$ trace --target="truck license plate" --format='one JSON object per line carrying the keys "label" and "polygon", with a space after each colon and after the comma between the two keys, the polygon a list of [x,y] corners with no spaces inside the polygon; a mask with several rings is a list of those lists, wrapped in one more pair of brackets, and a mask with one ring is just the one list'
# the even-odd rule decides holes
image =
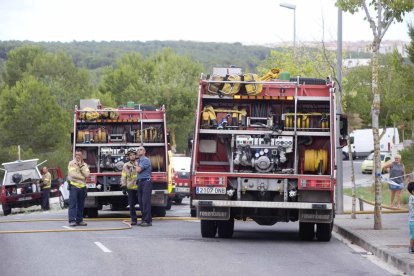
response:
{"label": "truck license plate", "polygon": [[32,200],[32,197],[30,196],[26,196],[28,197],[22,197],[17,200],[19,201]]}
{"label": "truck license plate", "polygon": [[176,192],[189,193],[190,192],[190,188],[182,187],[176,187]]}
{"label": "truck license plate", "polygon": [[96,184],[94,183],[88,183],[86,184],[87,188],[96,188]]}
{"label": "truck license plate", "polygon": [[196,193],[199,194],[225,194],[226,192],[226,188],[224,187],[196,187]]}

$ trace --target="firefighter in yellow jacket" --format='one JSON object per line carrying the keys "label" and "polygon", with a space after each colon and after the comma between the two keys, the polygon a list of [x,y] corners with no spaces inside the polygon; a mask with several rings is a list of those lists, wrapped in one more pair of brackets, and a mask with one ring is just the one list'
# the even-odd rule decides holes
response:
{"label": "firefighter in yellow jacket", "polygon": [[137,225],[137,216],[135,206],[138,202],[137,191],[137,176],[138,174],[136,170],[136,156],[137,152],[134,148],[130,148],[127,153],[129,161],[123,165],[121,176],[121,186],[123,193],[128,195],[128,201],[131,219],[131,225]]}
{"label": "firefighter in yellow jacket", "polygon": [[86,226],[87,224],[83,220],[84,203],[87,193],[86,183],[86,179],[90,173],[88,165],[84,162],[82,150],[76,148],[75,155],[75,159],[69,162],[68,167],[68,176],[69,204],[69,208],[68,212],[69,218],[69,226]]}
{"label": "firefighter in yellow jacket", "polygon": [[49,172],[47,167],[43,167],[42,169],[42,173],[41,184],[40,183],[41,189],[42,199],[41,206],[42,210],[49,210],[50,208],[49,202],[51,186],[51,175]]}

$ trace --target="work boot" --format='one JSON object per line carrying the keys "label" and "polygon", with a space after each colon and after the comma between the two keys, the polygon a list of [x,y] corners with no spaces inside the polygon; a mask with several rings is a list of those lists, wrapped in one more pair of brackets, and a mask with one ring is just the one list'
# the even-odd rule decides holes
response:
{"label": "work boot", "polygon": [[414,254],[414,248],[413,247],[409,247],[409,252],[410,254]]}
{"label": "work boot", "polygon": [[74,227],[77,225],[76,222],[69,222],[69,226]]}
{"label": "work boot", "polygon": [[79,221],[81,222],[77,222],[76,225],[81,226],[87,226],[87,223],[83,221]]}
{"label": "work boot", "polygon": [[132,221],[131,220],[130,225],[137,225],[137,221]]}
{"label": "work boot", "polygon": [[151,223],[143,222],[139,225],[143,227],[152,226],[152,223],[150,222]]}

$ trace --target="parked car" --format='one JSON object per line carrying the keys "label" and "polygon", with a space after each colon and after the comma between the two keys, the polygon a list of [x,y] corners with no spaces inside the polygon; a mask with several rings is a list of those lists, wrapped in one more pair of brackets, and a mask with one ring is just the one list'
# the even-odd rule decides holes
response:
{"label": "parked car", "polygon": [[[12,162],[2,164],[5,172],[1,186],[1,195],[0,197],[4,216],[10,215],[12,208],[17,208],[28,207],[36,205],[41,205],[41,201],[42,197],[39,182],[40,184],[41,174],[38,168],[38,159],[32,159],[30,160],[19,160]],[[57,168],[49,168],[52,177],[51,186],[50,197],[54,197],[59,196],[59,187],[62,181],[62,174],[60,168],[56,167]]]}
{"label": "parked car", "polygon": [[[361,167],[361,172],[364,173],[372,173],[374,165],[374,153],[372,153],[362,162]],[[381,172],[384,173],[385,173],[384,169],[383,169],[386,162],[390,161],[392,157],[391,153],[387,152],[380,152],[381,164]]]}
{"label": "parked car", "polygon": [[190,165],[191,157],[186,157],[179,156],[177,157],[173,157],[173,174],[172,178],[174,195],[173,201],[177,204],[181,204],[184,197],[189,197],[190,193]]}
{"label": "parked car", "polygon": [[67,208],[69,205],[69,196],[68,183],[66,179],[61,186],[59,188],[60,193],[59,200],[59,204],[62,209]]}
{"label": "parked car", "polygon": [[[372,129],[359,129],[353,131],[350,135],[350,141],[353,159],[358,158],[366,157],[374,150],[373,137]],[[399,133],[397,128],[386,128],[385,133],[380,140],[380,151],[385,152],[391,152],[400,142]],[[343,147],[343,159],[347,160],[349,156],[348,153],[348,146]],[[378,130],[380,135],[384,132],[382,128]]]}

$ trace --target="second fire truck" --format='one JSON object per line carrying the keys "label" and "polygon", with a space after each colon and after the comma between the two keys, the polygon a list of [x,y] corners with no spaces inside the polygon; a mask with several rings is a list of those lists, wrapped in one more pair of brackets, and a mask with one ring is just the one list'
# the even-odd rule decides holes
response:
{"label": "second fire truck", "polygon": [[82,150],[84,160],[90,167],[91,173],[87,180],[88,195],[85,201],[85,213],[90,217],[98,217],[98,210],[108,204],[114,211],[126,208],[128,204],[126,196],[121,193],[120,178],[123,165],[127,160],[126,153],[129,148],[137,148],[144,145],[146,151],[146,155],[150,158],[152,167],[152,213],[156,216],[165,216],[169,190],[171,191],[167,176],[168,160],[167,155],[168,147],[166,121],[166,112],[163,106],[157,109],[151,106],[141,105],[130,102],[125,106],[118,108],[104,108],[97,99],[81,100],[80,107],[75,107],[73,133],[73,153],[77,147]]}

